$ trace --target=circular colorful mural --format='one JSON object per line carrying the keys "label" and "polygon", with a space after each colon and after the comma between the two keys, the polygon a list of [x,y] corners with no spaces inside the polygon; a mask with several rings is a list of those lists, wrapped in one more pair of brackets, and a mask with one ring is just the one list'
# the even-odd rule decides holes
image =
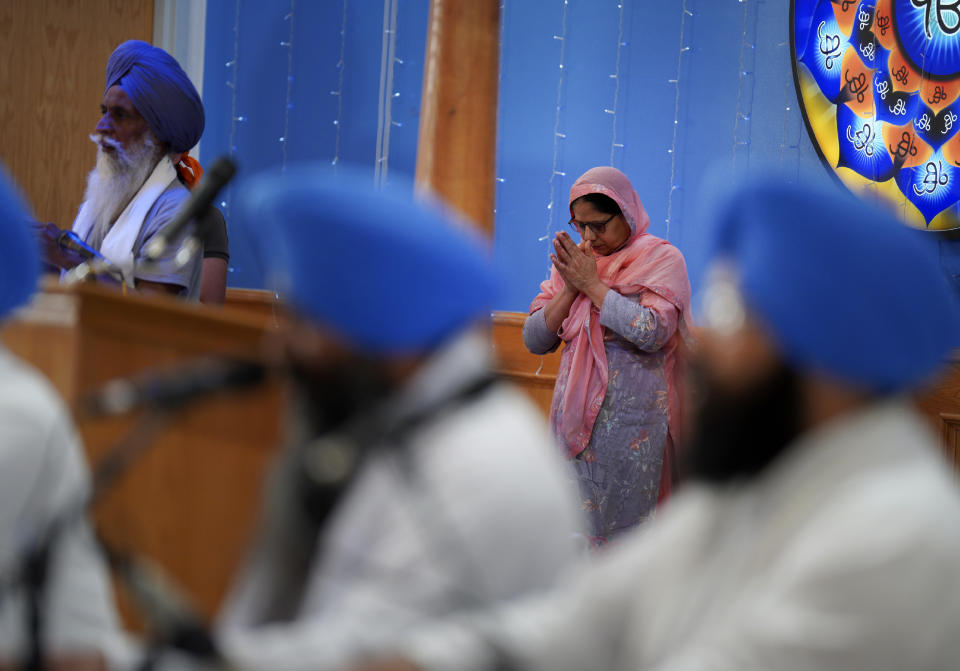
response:
{"label": "circular colorful mural", "polygon": [[897,203],[910,224],[926,230],[960,229],[960,11],[960,0],[791,0],[791,34],[794,76],[808,131],[825,164],[853,191],[872,193]]}

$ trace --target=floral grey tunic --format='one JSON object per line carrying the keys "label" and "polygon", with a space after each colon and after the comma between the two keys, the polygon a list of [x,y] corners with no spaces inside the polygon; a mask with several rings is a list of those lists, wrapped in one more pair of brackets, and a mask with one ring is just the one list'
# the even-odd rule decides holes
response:
{"label": "floral grey tunic", "polygon": [[[655,509],[661,480],[661,472],[668,435],[668,397],[663,348],[677,329],[677,310],[671,303],[650,291],[626,297],[612,290],[605,296],[599,315],[604,334],[604,347],[608,363],[609,379],[604,399],[587,448],[572,461],[593,543],[599,545],[645,521]],[[548,331],[542,308],[528,317],[524,324],[523,335],[526,347],[536,355],[554,351],[561,341],[558,335]],[[563,395],[569,374],[569,368],[562,358],[554,395]],[[560,416],[553,416],[554,435],[559,437]],[[560,445],[566,455],[566,446]]]}

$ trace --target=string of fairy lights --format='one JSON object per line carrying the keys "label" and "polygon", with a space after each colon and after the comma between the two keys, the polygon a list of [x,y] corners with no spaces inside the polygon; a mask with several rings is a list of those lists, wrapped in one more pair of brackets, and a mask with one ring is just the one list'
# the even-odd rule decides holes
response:
{"label": "string of fairy lights", "polygon": [[673,204],[674,194],[679,188],[676,182],[677,166],[677,141],[679,126],[680,103],[681,93],[681,79],[683,68],[683,57],[691,49],[685,42],[685,30],[688,17],[693,17],[693,12],[687,8],[687,0],[683,0],[681,7],[679,39],[676,74],[668,83],[673,85],[675,90],[674,115],[672,126],[671,145],[668,151],[670,158],[670,171],[668,185],[666,216],[665,220],[666,228],[666,238],[669,239],[673,213]]}
{"label": "string of fairy lights", "polygon": [[[786,154],[787,150],[792,151],[795,170],[794,178],[799,179],[800,164],[798,157],[804,130],[795,109],[795,101],[797,96],[793,82],[789,79],[784,85],[784,93],[781,138],[778,150],[779,159],[778,164],[780,169],[784,169],[787,158]],[[789,41],[785,41],[778,44],[778,48],[787,49],[789,59]]]}
{"label": "string of fairy lights", "polygon": [[623,36],[625,0],[617,3],[618,15],[615,72],[609,76],[614,80],[614,89],[613,102],[611,108],[605,108],[604,112],[612,116],[611,148],[610,153],[609,164],[613,167],[615,160],[615,153],[617,148],[623,148],[623,144],[617,141],[617,116],[620,88],[620,75],[621,55],[623,48],[627,46]]}
{"label": "string of fairy lights", "polygon": [[[226,82],[227,87],[231,89],[230,118],[230,128],[228,138],[228,145],[230,154],[235,156],[237,152],[236,140],[237,128],[238,123],[245,121],[245,117],[238,115],[237,106],[238,66],[240,55],[240,45],[239,38],[240,30],[241,0],[236,0],[234,11],[234,23],[232,28],[233,42],[233,48],[231,60],[227,61],[225,66],[231,73],[230,77]],[[229,218],[230,210],[230,196],[219,203],[225,217]]]}
{"label": "string of fairy lights", "polygon": [[[755,79],[754,75],[755,61],[755,39],[748,39],[749,14],[750,4],[749,0],[738,0],[738,3],[743,5],[742,16],[742,28],[740,46],[738,72],[738,81],[732,152],[732,167],[735,172],[737,168],[738,151],[742,147],[746,147],[747,161],[749,163],[749,153],[751,122],[751,112]],[[754,20],[753,25],[755,30],[756,24]]]}
{"label": "string of fairy lights", "polygon": [[[501,18],[499,30],[499,42],[502,46],[505,41],[505,30],[506,22],[504,18],[506,15],[506,0],[501,0],[499,7],[499,14]],[[498,174],[494,177],[496,183],[495,187],[498,191],[495,200],[493,212],[495,219],[498,211],[496,205],[500,199],[499,190],[506,179]],[[502,67],[498,78],[498,82],[502,82]],[[495,170],[499,170],[499,157]]]}
{"label": "string of fairy lights", "polygon": [[386,184],[389,166],[390,134],[393,125],[392,114],[393,101],[400,96],[400,92],[394,90],[393,81],[394,67],[397,62],[396,53],[398,0],[384,0],[384,24],[381,51],[380,86],[379,91],[377,136],[374,181],[377,186],[381,187]]}
{"label": "string of fairy lights", "polygon": [[[387,181],[389,166],[391,129],[403,127],[403,121],[394,118],[393,106],[402,93],[394,88],[394,69],[404,65],[404,60],[397,54],[397,28],[400,0],[384,0],[383,29],[381,50],[380,89],[377,112],[377,134],[374,159],[375,183],[381,185]],[[292,129],[292,113],[294,109],[294,94],[297,75],[294,38],[298,27],[296,20],[296,0],[289,0],[283,15],[286,37],[279,42],[279,48],[286,50],[285,87],[282,130],[277,139],[280,146],[280,164],[282,169],[286,169]],[[237,156],[240,126],[249,120],[246,114],[238,108],[238,89],[247,84],[240,71],[243,46],[241,39],[241,18],[244,14],[243,0],[236,0],[233,9],[232,44],[233,50],[229,60],[225,64],[228,74],[225,84],[229,89],[230,110],[228,144],[230,153]],[[348,40],[347,29],[350,0],[343,0],[339,8],[339,49],[335,66],[336,88],[331,88],[329,94],[336,99],[335,116],[331,121],[334,128],[332,147],[329,155],[331,166],[339,165],[343,148],[344,92]],[[226,215],[229,211],[230,199],[228,195],[220,204]]]}
{"label": "string of fairy lights", "polygon": [[547,240],[554,229],[554,223],[555,217],[554,208],[557,198],[557,187],[558,177],[566,177],[566,172],[560,169],[560,142],[567,137],[561,130],[561,123],[565,85],[565,65],[567,30],[567,16],[569,0],[563,0],[560,22],[560,33],[553,35],[553,39],[559,42],[560,47],[555,117],[553,133],[553,151],[551,169],[549,180],[549,201],[546,207],[548,212],[546,233],[538,239],[542,242]]}
{"label": "string of fairy lights", "polygon": [[343,112],[343,92],[347,23],[347,0],[344,0],[342,5],[341,24],[339,34],[340,40],[339,56],[336,65],[338,78],[337,83],[337,89],[329,91],[331,95],[336,97],[337,107],[337,114],[333,122],[335,128],[334,147],[331,163],[335,171],[340,159],[341,127]]}
{"label": "string of fairy lights", "polygon": [[289,35],[287,40],[281,42],[281,47],[287,48],[287,66],[286,89],[284,107],[284,125],[283,134],[279,139],[282,148],[281,153],[281,170],[286,171],[287,155],[287,139],[289,132],[289,125],[290,113],[293,107],[292,98],[292,92],[294,80],[293,69],[294,23],[295,0],[290,0],[289,12],[283,18],[289,25]]}
{"label": "string of fairy lights", "polygon": [[[771,22],[758,20],[759,12],[776,11],[762,0],[729,0],[722,10],[704,0],[685,0],[654,10],[649,5],[628,0],[607,0],[595,6],[585,0],[541,0],[541,5],[556,8],[553,32],[548,34],[556,46],[556,79],[549,170],[547,177],[546,225],[537,239],[542,244],[566,221],[565,186],[568,182],[568,133],[582,131],[583,120],[572,118],[568,109],[569,69],[574,58],[578,67],[596,67],[598,76],[611,80],[609,92],[603,95],[597,111],[609,117],[608,152],[604,152],[609,164],[628,170],[640,158],[627,154],[625,145],[645,122],[637,113],[637,92],[649,84],[649,72],[636,65],[647,60],[643,53],[650,43],[636,37],[649,27],[651,18],[679,8],[675,60],[668,56],[667,62],[675,65],[675,70],[666,75],[672,102],[672,117],[651,120],[667,130],[657,142],[668,153],[666,190],[663,209],[666,238],[675,237],[687,196],[683,196],[685,115],[695,96],[688,79],[691,69],[702,75],[703,62],[690,60],[694,47],[700,53],[702,34],[698,16],[723,12],[727,21],[733,18],[728,12],[736,12],[739,30],[724,38],[716,37],[707,43],[713,49],[721,45],[732,59],[739,32],[735,110],[732,115],[731,167],[735,170],[750,162],[754,98],[759,51],[757,30]],[[382,35],[380,46],[380,90],[377,98],[376,147],[372,158],[375,184],[384,185],[389,175],[391,132],[401,127],[404,117],[396,118],[399,96],[394,76],[404,64],[398,49],[397,26],[401,0],[383,0]],[[284,49],[281,74],[285,80],[281,134],[277,133],[282,168],[290,161],[290,135],[300,132],[294,108],[296,93],[316,77],[297,60],[295,36],[306,34],[307,27],[297,23],[297,0],[287,0],[281,9],[284,29],[277,48]],[[348,22],[353,12],[351,0],[341,0],[328,12],[339,25],[339,44],[332,50],[336,61],[328,88],[332,100],[327,123],[334,126],[325,156],[334,167],[341,163],[347,139],[343,125],[354,112],[343,98],[350,83]],[[251,9],[241,0],[234,0],[233,11],[232,39],[233,49],[226,64],[226,84],[229,88],[229,151],[236,156],[239,144],[247,145],[244,127],[250,112],[242,109],[249,77],[256,71],[246,59],[241,34],[242,22]],[[791,80],[783,82],[783,101],[772,120],[776,135],[764,147],[785,167],[799,165],[804,133]],[[616,47],[595,64],[583,60],[579,38],[574,51],[571,37],[581,24],[575,17],[581,11],[602,11],[607,43],[614,42]],[[497,186],[503,185],[509,164],[498,163]],[[501,16],[508,20],[508,0],[500,0]],[[229,217],[230,192],[219,205]],[[779,41],[770,47],[789,51],[788,41]],[[512,38],[513,32],[501,23],[501,37]],[[769,91],[764,114],[769,115]],[[771,67],[764,59],[760,69]],[[764,47],[765,60],[771,48]],[[640,53],[631,47],[635,40]],[[777,61],[785,60],[778,51]],[[603,133],[602,127],[590,132]],[[699,44],[690,43],[694,35]],[[641,106],[640,116],[648,107]]]}

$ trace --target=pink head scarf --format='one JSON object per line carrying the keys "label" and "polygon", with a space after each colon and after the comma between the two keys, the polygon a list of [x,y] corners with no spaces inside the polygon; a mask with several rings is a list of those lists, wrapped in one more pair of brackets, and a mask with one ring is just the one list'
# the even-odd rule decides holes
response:
{"label": "pink head scarf", "polygon": [[[618,204],[633,233],[624,245],[610,255],[596,257],[599,277],[604,284],[623,295],[633,295],[647,289],[672,303],[678,311],[678,329],[664,347],[669,404],[669,430],[675,444],[681,399],[678,359],[683,343],[689,340],[688,318],[690,299],[690,289],[684,260],[679,251],[668,242],[646,233],[650,221],[637,194],[626,175],[612,167],[596,167],[587,171],[572,185],[569,203],[586,194],[597,193],[610,197]],[[561,424],[558,428],[572,458],[584,450],[589,442],[606,391],[609,375],[598,310],[587,296],[581,293],[574,302],[558,334],[566,343],[564,358],[569,357],[569,373],[563,398],[554,398],[551,420],[560,412]],[[530,306],[531,314],[541,308],[564,287],[564,282],[554,266],[549,279],[540,284],[541,291]]]}

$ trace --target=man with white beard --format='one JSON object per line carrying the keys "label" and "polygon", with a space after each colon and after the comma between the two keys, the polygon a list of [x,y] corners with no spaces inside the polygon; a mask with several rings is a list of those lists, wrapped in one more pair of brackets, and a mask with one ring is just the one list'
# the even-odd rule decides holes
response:
{"label": "man with white beard", "polygon": [[[144,252],[151,239],[171,223],[189,193],[178,177],[186,172],[179,164],[200,138],[204,127],[204,110],[198,93],[176,60],[165,51],[141,41],[130,40],[117,47],[108,60],[100,120],[91,139],[98,147],[96,168],[89,174],[85,198],[71,230],[78,238],[118,268],[127,287],[168,293],[195,300],[200,293],[202,260],[198,254],[184,263],[175,257],[181,241],[191,231],[183,231],[170,244],[166,253],[154,263],[142,263]],[[51,223],[41,227],[45,260],[67,271],[83,261],[79,254],[63,250],[57,242],[63,232]]]}

